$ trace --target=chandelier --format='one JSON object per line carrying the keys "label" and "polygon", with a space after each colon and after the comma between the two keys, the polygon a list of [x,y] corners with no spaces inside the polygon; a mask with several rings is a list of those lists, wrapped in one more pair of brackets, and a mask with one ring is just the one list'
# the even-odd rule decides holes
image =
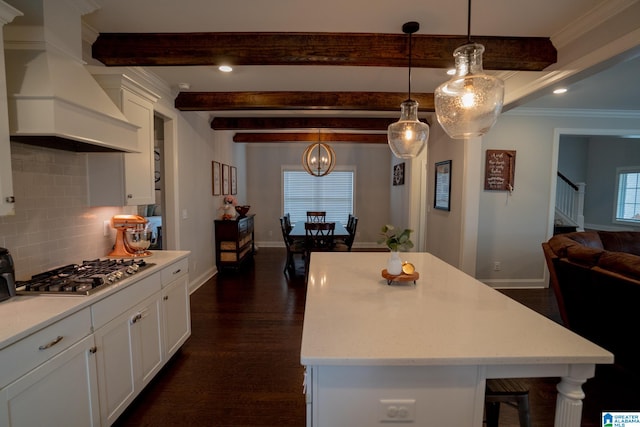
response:
{"label": "chandelier", "polygon": [[411,82],[412,34],[418,31],[419,27],[419,23],[415,22],[408,22],[403,25],[402,29],[405,34],[409,34],[409,55],[408,78],[408,99],[401,103],[401,115],[399,121],[395,122],[388,126],[388,143],[393,154],[399,158],[412,158],[417,156],[424,148],[429,136],[429,126],[425,123],[419,121],[417,116],[418,112],[418,102],[411,99]]}
{"label": "chandelier", "polygon": [[467,31],[468,43],[457,48],[453,53],[456,70],[454,76],[448,81],[437,87],[434,96],[435,110],[438,121],[448,135],[454,139],[460,139],[480,136],[488,132],[495,123],[502,109],[504,94],[504,83],[499,79],[484,73],[482,63],[483,45],[471,42],[470,30],[471,22],[471,0],[468,0],[468,16]]}
{"label": "chandelier", "polygon": [[319,177],[327,175],[333,170],[335,166],[336,156],[334,150],[327,144],[320,142],[320,132],[318,132],[318,141],[308,146],[303,153],[302,162],[304,169],[310,174]]}

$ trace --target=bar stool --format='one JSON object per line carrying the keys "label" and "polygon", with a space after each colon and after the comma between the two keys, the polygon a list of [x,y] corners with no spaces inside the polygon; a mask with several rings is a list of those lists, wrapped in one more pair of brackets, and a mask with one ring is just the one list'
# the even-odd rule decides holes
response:
{"label": "bar stool", "polygon": [[486,383],[485,398],[486,422],[487,427],[498,427],[500,408],[502,402],[518,409],[520,427],[531,427],[529,403],[529,391],[520,384],[517,380],[511,379],[487,379]]}

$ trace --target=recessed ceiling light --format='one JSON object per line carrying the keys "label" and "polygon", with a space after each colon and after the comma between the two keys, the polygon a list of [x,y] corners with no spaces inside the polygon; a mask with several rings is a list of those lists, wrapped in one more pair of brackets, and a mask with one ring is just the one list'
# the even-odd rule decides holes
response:
{"label": "recessed ceiling light", "polygon": [[231,66],[227,65],[222,65],[218,67],[219,71],[223,72],[228,73],[233,71],[233,68]]}
{"label": "recessed ceiling light", "polygon": [[554,94],[563,94],[567,92],[567,88],[558,88],[553,91]]}

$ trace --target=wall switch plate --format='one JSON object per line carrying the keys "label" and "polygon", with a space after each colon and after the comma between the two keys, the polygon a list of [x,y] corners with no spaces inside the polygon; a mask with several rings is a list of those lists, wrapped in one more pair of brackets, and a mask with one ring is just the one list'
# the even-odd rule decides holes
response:
{"label": "wall switch plate", "polygon": [[380,399],[378,413],[380,422],[387,423],[413,423],[415,420],[415,399]]}
{"label": "wall switch plate", "polygon": [[500,271],[501,269],[501,263],[499,261],[495,261],[497,262],[494,262],[494,271]]}
{"label": "wall switch plate", "polygon": [[110,222],[109,220],[105,220],[103,223],[103,235],[104,237],[108,237],[110,234],[111,229]]}

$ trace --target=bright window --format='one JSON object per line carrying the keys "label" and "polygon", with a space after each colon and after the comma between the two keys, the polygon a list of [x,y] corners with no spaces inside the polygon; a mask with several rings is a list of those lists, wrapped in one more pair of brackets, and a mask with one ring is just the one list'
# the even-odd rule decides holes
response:
{"label": "bright window", "polygon": [[312,176],[305,171],[295,170],[283,170],[284,213],[289,213],[292,222],[301,221],[306,221],[306,211],[327,211],[326,221],[331,222],[341,222],[346,224],[349,214],[354,212],[354,180],[355,174],[353,170],[341,171],[334,170],[328,175],[321,177]]}
{"label": "bright window", "polygon": [[617,173],[617,186],[616,213],[615,217],[616,221],[631,222],[640,224],[640,167],[632,168],[618,168]]}

